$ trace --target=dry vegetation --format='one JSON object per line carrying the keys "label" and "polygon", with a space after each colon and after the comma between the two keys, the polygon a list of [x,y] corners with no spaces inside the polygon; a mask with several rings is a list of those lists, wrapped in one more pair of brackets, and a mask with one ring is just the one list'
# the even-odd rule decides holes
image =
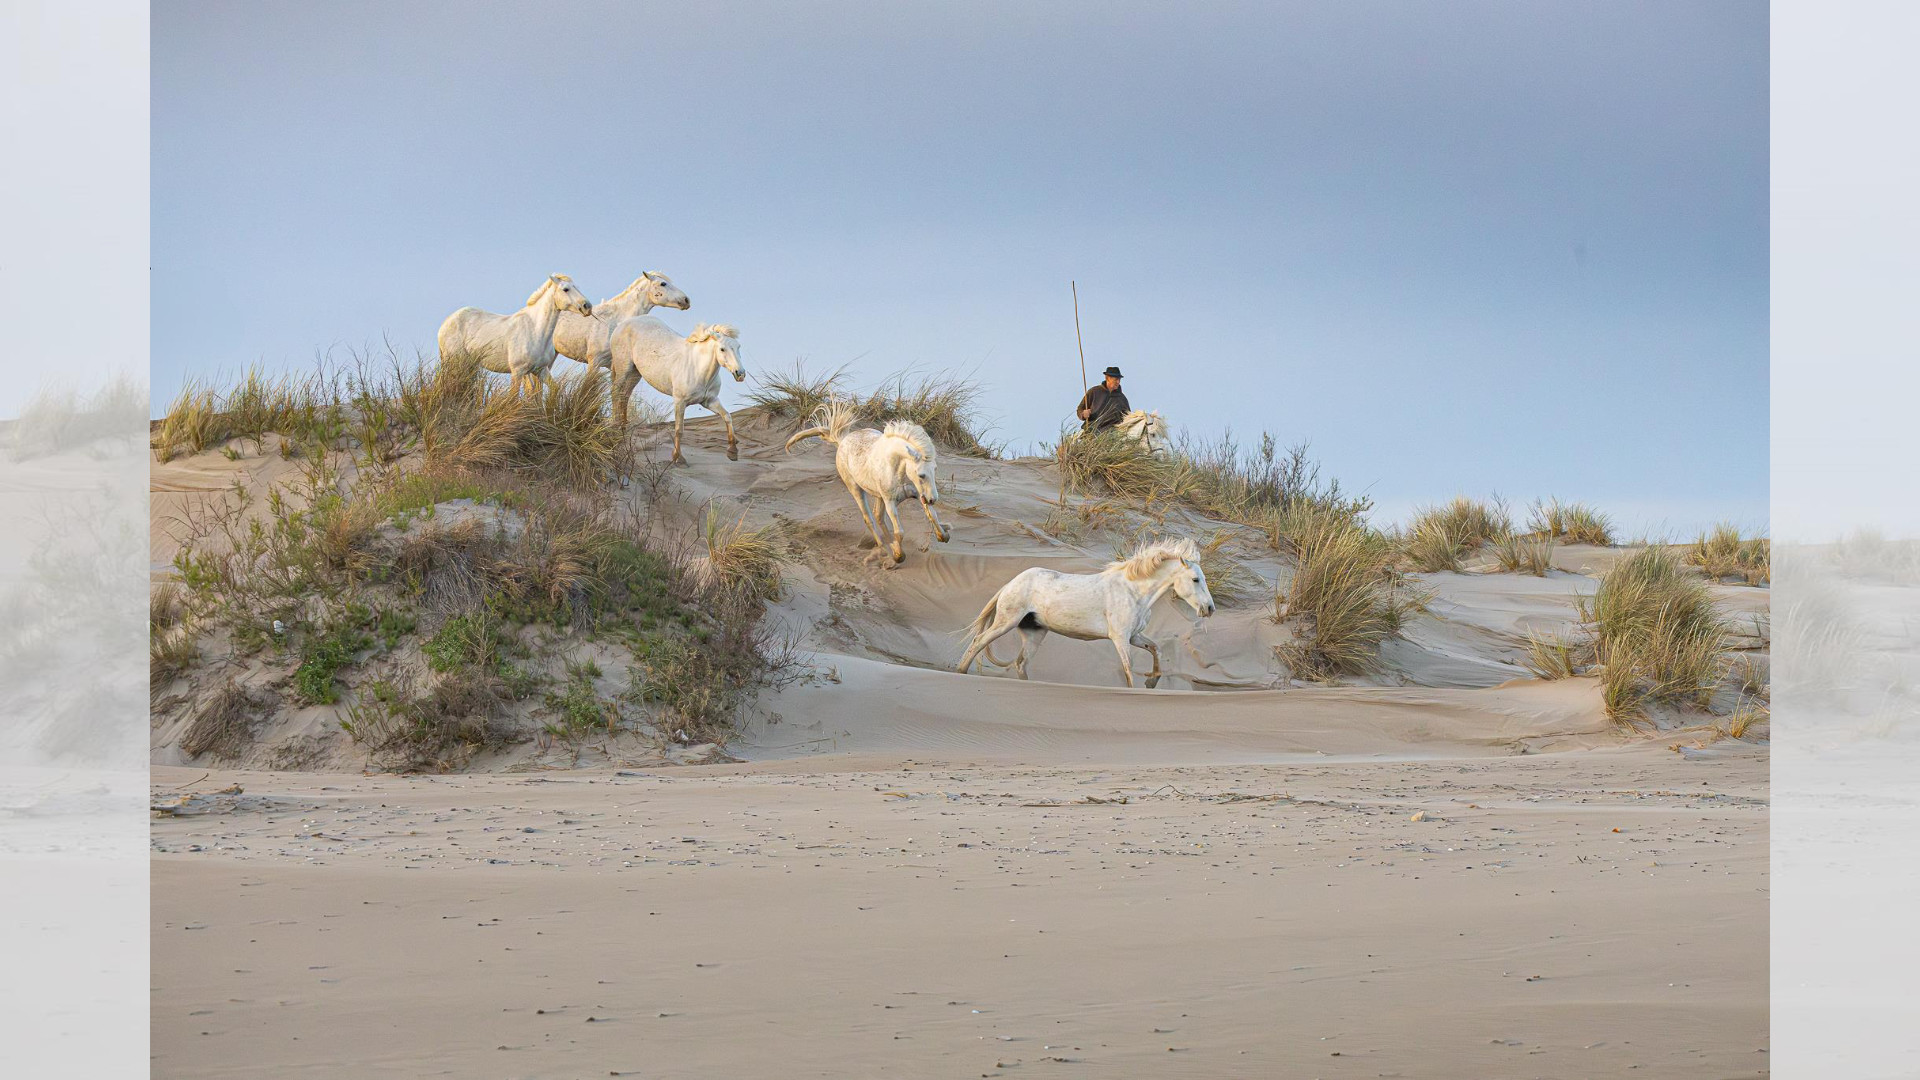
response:
{"label": "dry vegetation", "polygon": [[1529,526],[1531,532],[1555,540],[1600,546],[1611,546],[1614,542],[1613,524],[1608,516],[1582,503],[1564,503],[1556,497],[1535,502],[1531,508]]}
{"label": "dry vegetation", "polygon": [[878,425],[891,420],[905,420],[920,424],[941,447],[963,455],[984,458],[998,457],[1004,447],[986,439],[987,430],[979,403],[982,392],[977,382],[965,377],[904,372],[887,377],[874,389],[864,393],[850,392],[844,367],[821,374],[809,374],[799,361],[789,370],[759,375],[756,387],[745,394],[749,402],[771,416],[800,425],[824,405],[836,400],[850,400],[859,419]]}
{"label": "dry vegetation", "polygon": [[1705,709],[1728,670],[1725,639],[1731,628],[1715,607],[1707,584],[1664,547],[1649,547],[1626,558],[1605,574],[1585,613],[1592,626],[1591,657],[1600,666],[1604,699],[1610,715],[1623,721],[1642,718],[1649,703],[1683,704]]}
{"label": "dry vegetation", "polygon": [[1743,539],[1737,526],[1723,522],[1698,538],[1685,557],[1688,563],[1701,567],[1707,576],[1716,580],[1737,578],[1751,585],[1764,585],[1770,583],[1770,542],[1764,537]]}
{"label": "dry vegetation", "polygon": [[[250,371],[230,392],[190,387],[155,433],[160,457],[240,440],[301,462],[296,479],[263,492],[241,490],[187,521],[173,581],[152,592],[150,631],[155,691],[194,671],[202,654],[217,648],[263,667],[296,705],[335,707],[343,729],[382,766],[412,769],[457,767],[475,755],[527,737],[526,712],[547,716],[548,734],[583,735],[582,716],[596,717],[599,730],[723,742],[742,708],[785,658],[758,625],[765,601],[777,592],[785,549],[774,532],[709,521],[703,556],[655,532],[650,515],[615,510],[608,481],[636,473],[631,443],[607,416],[604,372],[550,380],[541,395],[511,395],[489,384],[477,368],[394,365],[275,380]],[[551,673],[557,649],[588,638],[620,644],[632,658],[633,692],[601,698],[586,681]],[[233,704],[260,689],[229,684],[195,705],[183,750],[237,757],[251,736]],[[664,499],[663,480],[646,489]]]}
{"label": "dry vegetation", "polygon": [[148,427],[147,387],[125,375],[116,375],[91,393],[82,393],[70,387],[46,387],[38,392],[12,426],[10,457],[16,462],[58,453],[109,438],[137,435]]}

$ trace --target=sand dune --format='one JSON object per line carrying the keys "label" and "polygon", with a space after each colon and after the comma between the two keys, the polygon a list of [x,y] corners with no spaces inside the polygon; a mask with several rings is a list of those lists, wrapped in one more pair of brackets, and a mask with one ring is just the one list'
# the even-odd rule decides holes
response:
{"label": "sand dune", "polygon": [[[1594,679],[1532,680],[1520,662],[1529,634],[1568,634],[1609,550],[1562,548],[1548,578],[1477,572],[1419,576],[1434,599],[1372,677],[1336,686],[1294,685],[1273,652],[1292,633],[1259,601],[1202,620],[1168,602],[1154,616],[1171,675],[1158,690],[1124,688],[1110,645],[1049,638],[1026,681],[953,671],[964,627],[999,586],[1026,566],[1096,569],[1124,537],[1047,533],[1060,483],[1043,461],[942,460],[950,545],[931,544],[915,507],[904,564],[882,565],[823,448],[781,454],[783,430],[746,417],[740,462],[726,461],[717,424],[691,422],[670,525],[690,529],[711,499],[725,515],[792,522],[800,553],[771,617],[800,636],[813,676],[765,695],[728,751],[742,763],[672,768],[631,740],[572,749],[567,771],[536,744],[485,759],[461,776],[369,776],[327,707],[287,710],[262,727],[251,767],[292,739],[326,746],[313,773],[237,771],[181,756],[179,715],[155,717],[156,804],[239,784],[242,792],[187,800],[154,823],[154,1075],[875,1076],[1429,1076],[1761,1076],[1766,1067],[1766,747],[1627,732],[1606,719]],[[290,475],[278,457],[201,455],[154,467],[155,572],[172,558],[163,516]],[[1229,548],[1270,587],[1292,571],[1250,538]],[[1766,590],[1725,588],[1726,607],[1765,620]],[[1223,526],[1175,512],[1162,527],[1195,534]]]}

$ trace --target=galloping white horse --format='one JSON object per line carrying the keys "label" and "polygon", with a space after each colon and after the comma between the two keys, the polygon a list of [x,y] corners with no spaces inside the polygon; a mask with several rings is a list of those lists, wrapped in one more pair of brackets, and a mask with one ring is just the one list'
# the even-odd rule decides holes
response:
{"label": "galloping white horse", "polygon": [[610,361],[614,385],[612,391],[616,423],[625,428],[631,391],[641,379],[674,401],[674,437],[672,463],[687,464],[681,452],[681,430],[686,406],[700,404],[722,418],[727,428],[727,459],[738,460],[737,441],[729,413],[720,402],[720,368],[730,371],[737,382],[746,378],[739,361],[738,330],[725,324],[702,324],[684,338],[657,318],[642,315],[622,320],[611,330]]}
{"label": "galloping white horse", "polygon": [[[814,414],[819,425],[796,433],[786,443],[786,451],[805,438],[818,437],[835,447],[835,469],[856,503],[878,548],[889,548],[880,531],[882,511],[892,536],[889,553],[896,564],[904,559],[902,535],[895,501],[902,496],[919,498],[938,542],[949,542],[951,530],[938,519],[934,509],[939,499],[936,476],[937,456],[933,441],[918,424],[901,420],[888,421],[883,430],[867,428],[849,431],[857,417],[851,403],[842,401],[823,406]],[[869,495],[876,501],[870,514],[866,499]]]}
{"label": "galloping white horse", "polygon": [[1166,456],[1171,453],[1172,443],[1168,436],[1168,424],[1164,417],[1156,411],[1148,412],[1134,409],[1126,414],[1117,426],[1118,431],[1128,439],[1139,442],[1151,455]]}
{"label": "galloping white horse", "polygon": [[594,308],[567,275],[551,275],[530,298],[522,310],[503,316],[472,307],[459,308],[444,321],[437,335],[441,363],[469,357],[489,371],[510,375],[510,388],[517,394],[522,381],[537,392],[556,355],[553,340],[558,317],[563,310],[590,316]]}
{"label": "galloping white horse", "polygon": [[1115,647],[1128,687],[1134,686],[1129,648],[1140,647],[1151,654],[1154,668],[1146,675],[1146,687],[1155,689],[1162,674],[1158,646],[1143,633],[1153,604],[1171,589],[1201,617],[1212,616],[1215,607],[1199,563],[1200,551],[1190,538],[1144,544],[1128,557],[1113,562],[1096,574],[1070,574],[1037,567],[1019,573],[992,598],[970,628],[971,642],[956,670],[966,674],[977,655],[995,666],[1007,667],[990,653],[991,643],[1018,627],[1023,638],[1020,653],[1011,665],[1019,678],[1027,679],[1027,662],[1049,630],[1077,640],[1109,639]]}

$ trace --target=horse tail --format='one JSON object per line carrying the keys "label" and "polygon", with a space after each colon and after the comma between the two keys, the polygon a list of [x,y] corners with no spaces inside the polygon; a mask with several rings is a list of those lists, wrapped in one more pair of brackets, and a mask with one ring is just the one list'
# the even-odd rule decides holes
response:
{"label": "horse tail", "polygon": [[829,436],[829,429],[822,427],[812,427],[796,433],[787,441],[785,448],[786,452],[790,453],[794,445],[799,442],[811,437],[819,437],[830,443],[834,441]]}
{"label": "horse tail", "polygon": [[[997,593],[987,603],[980,614],[968,629],[969,643],[979,637],[994,620],[999,603],[999,594]],[[997,668],[1005,668],[1011,665],[1007,662],[1000,661],[991,651],[991,643],[983,646],[977,658]]]}

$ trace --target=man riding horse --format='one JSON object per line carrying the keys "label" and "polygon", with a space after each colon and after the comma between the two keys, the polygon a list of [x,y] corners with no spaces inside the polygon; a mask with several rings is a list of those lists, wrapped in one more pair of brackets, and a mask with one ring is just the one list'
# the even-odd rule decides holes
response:
{"label": "man riding horse", "polygon": [[1103,381],[1087,390],[1076,410],[1076,415],[1083,423],[1083,431],[1090,432],[1115,427],[1132,410],[1121,388],[1122,373],[1117,367],[1109,366],[1103,373]]}

